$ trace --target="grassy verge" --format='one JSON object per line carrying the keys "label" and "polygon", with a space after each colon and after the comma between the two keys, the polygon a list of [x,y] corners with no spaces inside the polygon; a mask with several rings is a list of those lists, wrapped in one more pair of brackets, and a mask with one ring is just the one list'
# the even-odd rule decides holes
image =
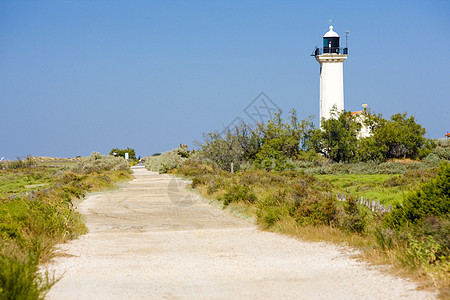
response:
{"label": "grassy verge", "polygon": [[[254,217],[261,228],[313,241],[328,241],[357,248],[365,260],[375,264],[389,264],[391,271],[414,279],[424,288],[439,289],[443,298],[448,297],[450,280],[449,247],[448,235],[450,231],[448,212],[441,217],[429,217],[393,228],[386,225],[386,215],[375,213],[363,206],[356,205],[356,197],[362,196],[380,199],[384,204],[402,203],[408,208],[406,200],[413,191],[436,176],[437,169],[421,170],[413,170],[402,175],[388,174],[375,174],[309,175],[291,171],[278,172],[259,170],[240,171],[232,174],[192,160],[179,167],[174,172],[192,179],[192,184],[203,196],[220,201],[223,206]],[[346,202],[337,202],[335,196],[337,192],[345,193],[351,195]],[[394,206],[394,215],[400,211],[401,206]],[[448,194],[445,199],[448,208]]]}
{"label": "grassy verge", "polygon": [[38,272],[38,265],[52,257],[53,245],[75,238],[87,231],[79,213],[74,210],[73,200],[84,197],[87,192],[109,189],[115,186],[116,182],[128,180],[132,177],[128,164],[121,159],[102,156],[94,152],[89,158],[80,158],[76,163],[62,164],[36,164],[31,161],[2,164],[0,170],[0,233],[1,237],[0,246],[0,299],[41,299],[57,279],[51,276]]}
{"label": "grassy verge", "polygon": [[380,203],[387,206],[402,202],[405,196],[415,189],[420,184],[424,182],[433,176],[436,172],[429,170],[415,171],[406,172],[405,174],[337,174],[313,175],[319,180],[331,185],[331,189],[332,193],[337,194],[341,193],[350,196],[360,198],[361,196],[373,200],[380,200]]}

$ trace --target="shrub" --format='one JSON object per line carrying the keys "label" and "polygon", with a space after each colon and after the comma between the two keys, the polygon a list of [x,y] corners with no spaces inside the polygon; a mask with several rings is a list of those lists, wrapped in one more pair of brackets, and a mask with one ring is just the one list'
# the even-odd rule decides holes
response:
{"label": "shrub", "polygon": [[336,219],[338,211],[334,198],[331,194],[324,194],[319,192],[317,188],[307,179],[310,177],[306,177],[306,180],[302,179],[298,181],[293,185],[291,193],[291,200],[290,215],[301,225],[332,225]]}
{"label": "shrub", "polygon": [[450,161],[450,143],[444,144],[446,143],[442,143],[434,149],[424,160],[424,162],[432,166],[436,166],[445,161]]}
{"label": "shrub", "polygon": [[431,237],[435,243],[439,244],[439,249],[436,253],[437,257],[445,257],[450,255],[450,220],[449,216],[439,217],[429,216],[416,225],[411,227],[409,231],[411,236],[417,240],[422,240],[426,237]]}
{"label": "shrub", "polygon": [[227,131],[223,138],[218,132],[206,134],[205,133],[204,137],[206,141],[202,146],[201,155],[204,159],[214,164],[221,169],[229,171],[231,170],[231,163],[235,164],[234,165],[234,170],[239,170],[239,165],[243,162],[244,150],[242,144],[241,144],[237,135],[233,135],[231,131]]}
{"label": "shrub", "polygon": [[0,299],[43,299],[47,291],[53,286],[56,281],[55,279],[51,278],[46,274],[43,276],[39,276],[37,272],[37,267],[38,263],[36,257],[30,257],[24,262],[17,260],[2,254],[0,254]]}
{"label": "shrub", "polygon": [[22,169],[29,168],[35,165],[35,163],[31,156],[29,156],[24,160],[22,160],[19,156],[16,161],[6,162],[7,163],[2,163],[3,168],[8,169]]}
{"label": "shrub", "polygon": [[389,215],[385,219],[385,223],[388,227],[400,229],[408,224],[414,224],[424,219],[429,216],[439,217],[448,215],[450,210],[450,163],[445,163],[440,168],[436,177],[423,184],[418,190],[408,196],[403,203],[403,206],[397,204]]}
{"label": "shrub", "polygon": [[377,226],[374,232],[374,235],[377,243],[382,249],[383,250],[389,250],[393,248],[394,246],[394,239],[395,241],[394,231],[390,229],[385,228],[381,226]]}
{"label": "shrub", "polygon": [[145,164],[145,166],[148,170],[161,173],[166,173],[170,170],[181,167],[185,162],[186,158],[181,155],[179,149],[169,151],[165,152],[158,156],[153,156],[148,158]]}
{"label": "shrub", "polygon": [[348,197],[346,202],[344,202],[344,210],[339,214],[338,223],[339,227],[343,230],[348,231],[359,233],[363,233],[365,229],[366,225],[366,214],[362,213],[358,208],[357,203],[357,199],[352,197]]}
{"label": "shrub", "polygon": [[78,163],[69,169],[74,172],[83,174],[87,174],[95,172],[110,171],[110,170],[115,171],[122,170],[127,171],[131,171],[128,163],[123,157],[104,156],[97,152],[93,152],[89,157],[85,157],[81,158],[76,162]]}
{"label": "shrub", "polygon": [[223,195],[222,199],[225,206],[233,202],[237,202],[242,201],[249,203],[254,203],[256,200],[256,196],[253,191],[252,189],[247,186],[237,185],[233,185],[227,189],[227,192]]}
{"label": "shrub", "polygon": [[260,211],[259,215],[258,216],[260,222],[265,225],[266,229],[272,226],[278,221],[281,219],[281,214],[278,207],[271,206],[269,207],[268,207],[264,210]]}
{"label": "shrub", "polygon": [[296,202],[291,213],[291,214],[300,225],[332,225],[336,219],[337,213],[337,209],[336,205],[332,196],[324,197],[319,197],[309,197]]}

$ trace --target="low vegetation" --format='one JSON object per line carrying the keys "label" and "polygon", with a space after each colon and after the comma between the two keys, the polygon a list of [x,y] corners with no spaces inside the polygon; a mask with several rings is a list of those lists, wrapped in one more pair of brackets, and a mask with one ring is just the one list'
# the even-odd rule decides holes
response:
{"label": "low vegetation", "polygon": [[[450,296],[449,223],[450,142],[443,140],[431,141],[424,137],[425,130],[411,117],[399,113],[386,120],[378,115],[366,113],[363,124],[346,111],[335,115],[334,119],[322,120],[322,129],[315,129],[309,119],[298,121],[295,112],[291,111],[287,121],[282,120],[280,113],[267,123],[253,126],[244,123],[222,133],[205,133],[205,141],[198,152],[177,149],[164,153],[146,164],[147,168],[160,172],[171,172],[190,178],[193,186],[204,196],[221,202],[223,206],[251,217],[263,228],[312,240],[323,240],[345,244],[358,248],[365,259],[376,264],[390,264],[394,270],[420,281],[424,287],[438,287],[443,298]],[[378,212],[359,204],[360,197],[370,198],[392,208],[391,212]],[[364,138],[357,138],[362,125],[372,127],[372,135]],[[337,194],[345,195],[346,201],[338,201]]]}
{"label": "low vegetation", "polygon": [[76,237],[87,231],[80,215],[74,209],[74,200],[84,197],[87,192],[112,188],[116,182],[126,180],[131,177],[129,165],[124,159],[94,153],[90,156],[67,163],[38,163],[32,159],[20,160],[0,164],[0,299],[41,299],[57,279],[49,274],[38,272],[38,264],[47,261],[52,255],[52,250],[54,245]]}
{"label": "low vegetation", "polygon": [[165,173],[168,171],[183,165],[186,159],[190,154],[186,145],[180,145],[177,149],[170,151],[165,152],[161,154],[153,155],[145,159],[145,165],[148,170],[161,173]]}

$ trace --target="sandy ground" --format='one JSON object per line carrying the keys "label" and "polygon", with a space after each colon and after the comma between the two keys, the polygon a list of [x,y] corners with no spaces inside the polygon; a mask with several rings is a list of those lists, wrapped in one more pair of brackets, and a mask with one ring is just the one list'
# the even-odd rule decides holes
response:
{"label": "sandy ground", "polygon": [[63,277],[46,296],[50,299],[281,299],[435,299],[434,294],[416,290],[413,283],[384,274],[375,268],[350,258],[349,252],[324,243],[310,243],[259,230],[252,224],[209,204],[183,189],[186,181],[150,172],[138,166],[134,170],[136,179],[130,182],[123,190],[90,196],[77,207],[86,217],[89,233],[76,240],[58,247],[67,255],[57,257],[44,267]]}

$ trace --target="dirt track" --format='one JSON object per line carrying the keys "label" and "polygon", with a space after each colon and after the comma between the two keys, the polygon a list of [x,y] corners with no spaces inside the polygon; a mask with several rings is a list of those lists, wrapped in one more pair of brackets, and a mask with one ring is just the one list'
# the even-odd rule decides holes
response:
{"label": "dirt track", "polygon": [[86,217],[89,233],[79,239],[59,247],[67,255],[54,259],[47,267],[58,275],[64,273],[63,278],[55,285],[46,297],[50,299],[278,299],[407,299],[434,299],[434,294],[415,291],[412,283],[386,275],[373,268],[349,258],[349,254],[333,246],[322,243],[309,243],[259,230],[251,223],[233,216],[199,199],[183,189],[184,181],[167,176],[149,172],[139,166],[134,169],[136,179],[130,182],[123,190],[90,196],[77,207]]}

